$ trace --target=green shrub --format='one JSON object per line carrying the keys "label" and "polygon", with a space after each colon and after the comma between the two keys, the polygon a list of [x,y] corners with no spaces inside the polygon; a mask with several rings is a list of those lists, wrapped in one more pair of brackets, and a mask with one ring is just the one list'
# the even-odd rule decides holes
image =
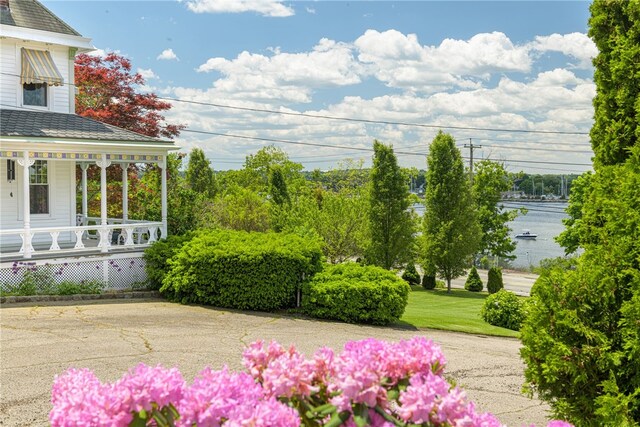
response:
{"label": "green shrub", "polygon": [[498,267],[493,267],[489,269],[488,274],[487,289],[489,294],[493,294],[504,288],[503,280],[502,275],[502,269]]}
{"label": "green shrub", "polygon": [[187,303],[201,303],[221,307],[254,310],[269,311],[295,307],[297,292],[303,283],[323,268],[321,243],[315,240],[305,239],[297,235],[281,233],[266,233],[225,230],[208,230],[200,232],[191,240],[185,243],[169,262],[170,269],[165,276],[160,291],[170,299]]}
{"label": "green shrub", "polygon": [[180,249],[185,243],[189,241],[195,236],[195,232],[189,232],[182,235],[170,235],[167,239],[163,239],[154,243],[153,245],[146,249],[144,253],[145,269],[148,279],[148,289],[153,290],[157,290],[161,288],[163,279],[170,268],[168,262]]}
{"label": "green shrub", "polygon": [[524,301],[513,293],[502,289],[488,296],[485,300],[481,310],[481,316],[483,320],[492,325],[501,327],[517,331],[520,330],[522,324],[526,316]]}
{"label": "green shrub", "polygon": [[408,263],[404,272],[402,275],[402,279],[406,281],[409,285],[419,285],[420,283],[420,276],[417,271],[414,263],[412,262]]}
{"label": "green shrub", "polygon": [[442,280],[436,280],[435,290],[436,289],[445,289],[447,288],[446,283]]}
{"label": "green shrub", "polygon": [[98,294],[102,292],[104,285],[101,281],[94,280],[92,281],[85,281],[78,283],[68,281],[64,281],[57,285],[55,292],[55,294],[60,295],[88,294]]}
{"label": "green shrub", "polygon": [[339,320],[351,323],[367,323],[382,325],[398,320],[403,314],[408,301],[410,289],[409,285],[392,272],[376,266],[363,266],[353,263],[347,263],[327,267],[310,281],[303,286],[303,292],[302,305],[304,312],[311,316],[319,318]]}
{"label": "green shrub", "polygon": [[54,278],[48,265],[40,266],[34,264],[17,267],[17,271],[23,270],[22,280],[15,284],[6,284],[1,295],[12,296],[18,296],[43,295],[53,294],[56,286]]}
{"label": "green shrub", "polygon": [[483,284],[475,266],[473,266],[469,274],[465,283],[465,289],[472,292],[480,292],[483,288]]}

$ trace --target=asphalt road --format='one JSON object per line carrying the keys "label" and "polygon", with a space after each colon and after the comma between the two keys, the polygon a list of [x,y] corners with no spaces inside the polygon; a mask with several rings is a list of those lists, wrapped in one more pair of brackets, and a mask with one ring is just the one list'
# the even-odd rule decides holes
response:
{"label": "asphalt road", "polygon": [[520,342],[515,339],[480,336],[429,330],[417,330],[374,327],[292,318],[260,313],[239,312],[169,303],[159,299],[127,300],[43,303],[39,305],[22,304],[4,304],[0,311],[0,426],[45,426],[50,408],[50,392],[54,376],[72,367],[93,369],[103,381],[114,381],[130,368],[141,362],[151,365],[178,366],[189,381],[207,365],[217,369],[226,364],[232,369],[241,369],[241,354],[246,345],[258,339],[275,340],[284,345],[294,344],[307,355],[324,345],[339,350],[347,341],[374,337],[387,340],[399,340],[422,334],[441,344],[448,361],[447,376],[464,388],[480,410],[493,412],[505,423],[512,426],[534,423],[539,426],[547,425],[547,407],[539,401],[527,398],[520,393],[523,377],[523,365],[519,357]]}
{"label": "asphalt road", "polygon": [[[531,288],[539,276],[535,274],[523,272],[503,270],[503,280],[505,289],[522,296],[529,296]],[[452,287],[459,288],[463,288],[467,277],[465,276],[452,280]],[[487,275],[488,271],[479,269],[478,272],[483,283],[485,292],[488,278]]]}

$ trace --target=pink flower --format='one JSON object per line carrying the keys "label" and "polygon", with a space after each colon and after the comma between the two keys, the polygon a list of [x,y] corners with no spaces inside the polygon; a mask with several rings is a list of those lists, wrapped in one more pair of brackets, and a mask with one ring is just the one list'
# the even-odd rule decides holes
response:
{"label": "pink flower", "polygon": [[551,420],[547,425],[547,427],[574,427],[573,425],[567,422],[559,420]]}
{"label": "pink flower", "polygon": [[128,406],[123,400],[118,390],[110,385],[103,385],[89,369],[69,369],[64,375],[55,377],[51,400],[53,407],[49,415],[50,424],[55,427],[109,426],[113,427],[128,426],[133,418]]}
{"label": "pink flower", "polygon": [[176,368],[166,369],[158,365],[155,368],[147,366],[141,363],[133,369],[114,385],[120,395],[123,399],[123,403],[127,404],[132,412],[148,411],[152,409],[152,403],[156,404],[158,408],[163,408],[171,403],[180,401],[185,386],[185,382],[180,372]]}

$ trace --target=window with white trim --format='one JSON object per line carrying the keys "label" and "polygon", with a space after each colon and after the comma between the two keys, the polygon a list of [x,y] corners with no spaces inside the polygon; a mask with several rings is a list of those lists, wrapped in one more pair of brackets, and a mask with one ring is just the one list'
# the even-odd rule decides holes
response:
{"label": "window with white trim", "polygon": [[47,96],[48,88],[46,83],[23,83],[23,105],[30,106],[47,107]]}
{"label": "window with white trim", "polygon": [[30,203],[30,214],[49,214],[49,195],[48,162],[45,160],[35,160],[34,164],[29,167],[29,181]]}

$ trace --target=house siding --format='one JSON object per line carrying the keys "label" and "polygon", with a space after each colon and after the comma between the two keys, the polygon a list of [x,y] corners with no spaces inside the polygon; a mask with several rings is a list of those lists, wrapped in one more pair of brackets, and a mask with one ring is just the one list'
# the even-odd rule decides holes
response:
{"label": "house siding", "polygon": [[8,39],[0,39],[0,46],[0,99],[3,108],[8,107],[20,108],[22,105],[21,88],[19,76],[21,72],[21,48],[41,50],[48,50],[56,66],[64,80],[64,85],[49,87],[49,102],[48,111],[67,113],[73,112],[70,103],[70,93],[74,87],[69,80],[71,61],[69,61],[69,48],[62,46],[53,46],[40,43],[33,43]]}
{"label": "house siding", "polygon": [[[50,214],[31,215],[31,228],[50,227],[66,227],[75,225],[75,202],[74,198],[75,190],[75,162],[65,161],[49,161],[49,200]],[[16,180],[11,183],[7,183],[7,161],[3,159],[0,165],[0,209],[2,221],[1,229],[23,229],[23,168],[16,163]],[[21,243],[19,236],[3,236],[3,245],[17,245]],[[51,237],[47,234],[38,233],[34,236],[33,243],[51,242]],[[58,242],[69,242],[73,237],[72,233],[61,233]]]}

